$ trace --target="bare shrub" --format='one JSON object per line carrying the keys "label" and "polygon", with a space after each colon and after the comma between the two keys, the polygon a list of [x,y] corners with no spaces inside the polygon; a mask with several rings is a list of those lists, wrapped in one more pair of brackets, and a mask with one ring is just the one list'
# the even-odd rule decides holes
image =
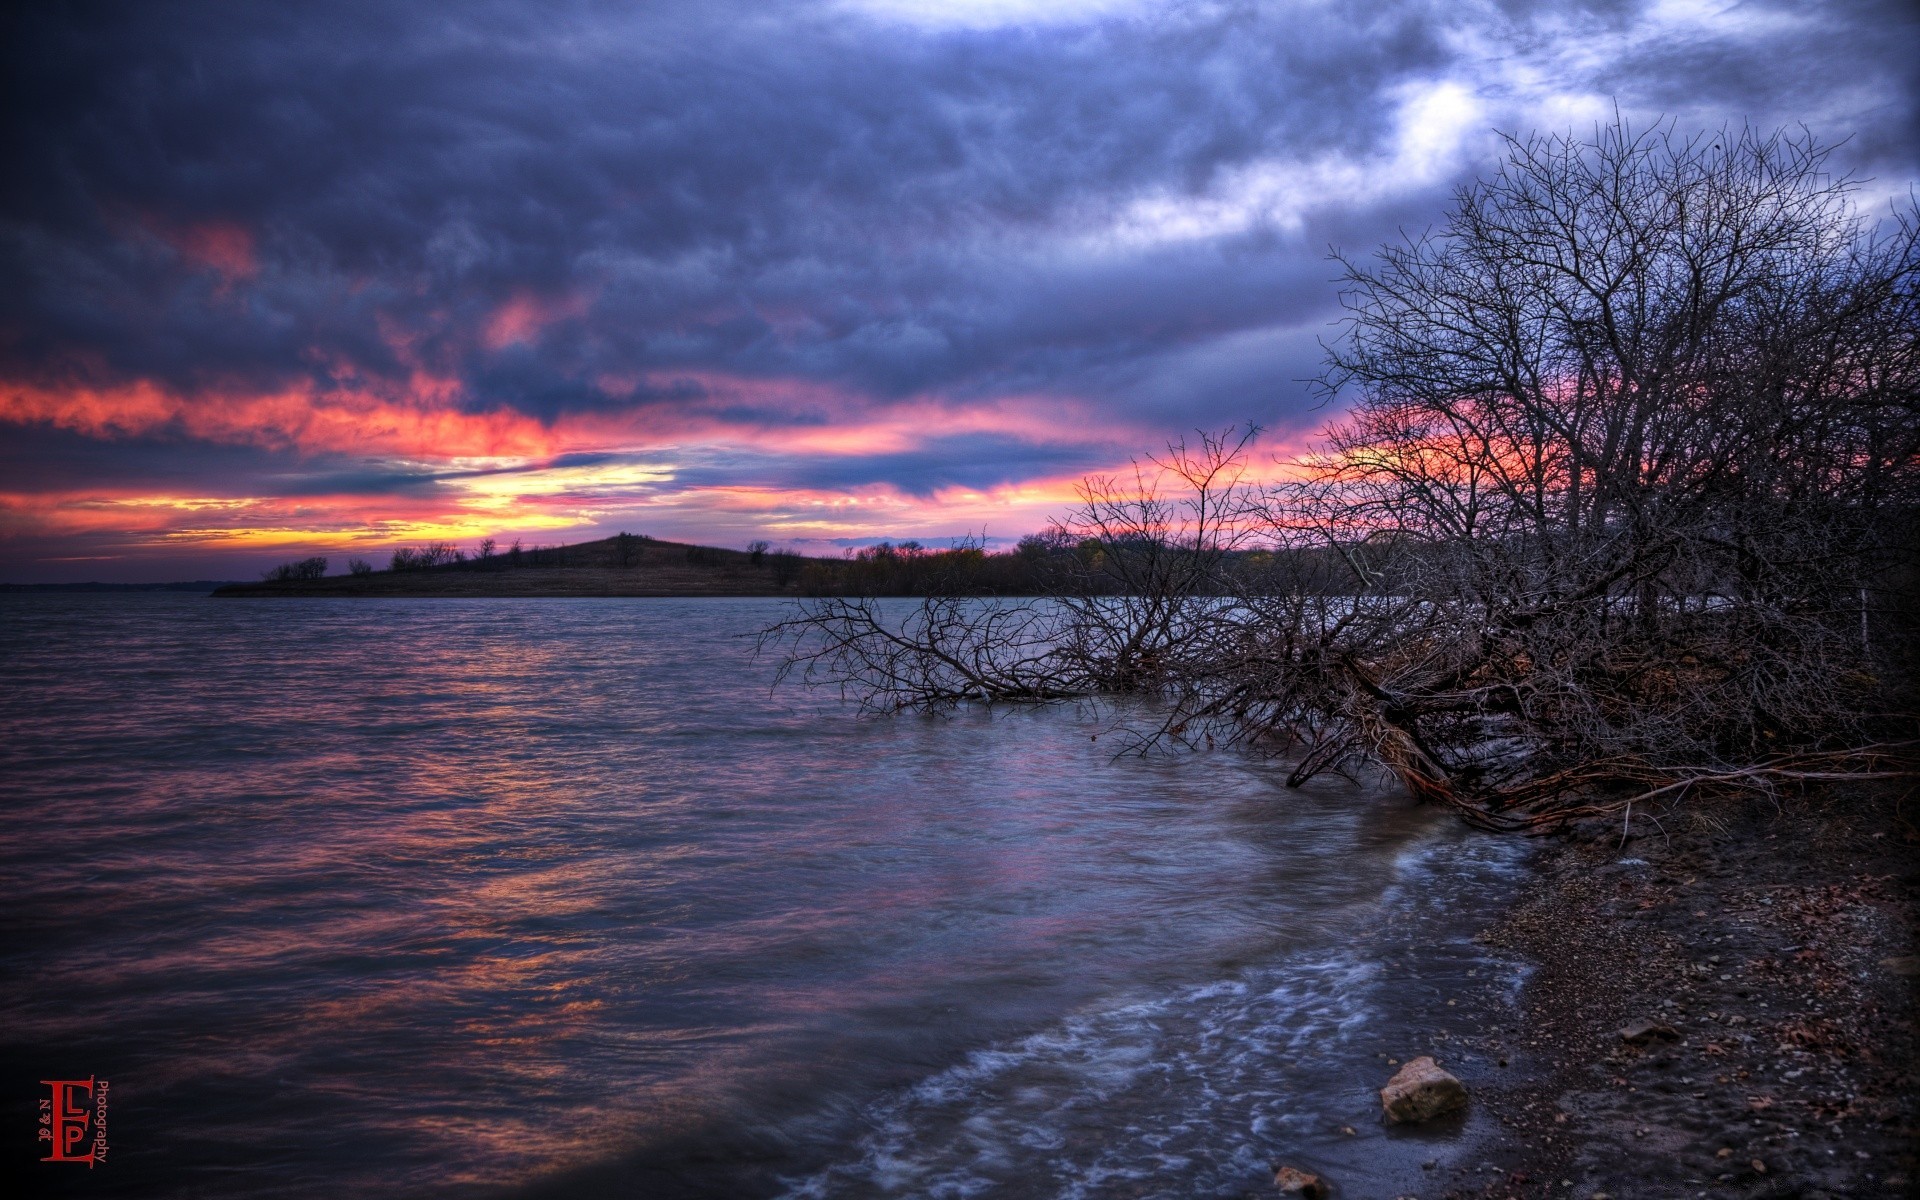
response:
{"label": "bare shrub", "polygon": [[428,569],[465,561],[465,553],[451,542],[428,542],[416,548],[400,547],[393,551],[389,568],[396,571]]}
{"label": "bare shrub", "polygon": [[804,563],[802,556],[790,550],[782,550],[771,554],[771,571],[775,585],[784,588],[793,583],[800,577]]}
{"label": "bare shrub", "polygon": [[316,556],[275,566],[263,574],[263,579],[274,582],[315,580],[325,576],[328,566],[328,558]]}

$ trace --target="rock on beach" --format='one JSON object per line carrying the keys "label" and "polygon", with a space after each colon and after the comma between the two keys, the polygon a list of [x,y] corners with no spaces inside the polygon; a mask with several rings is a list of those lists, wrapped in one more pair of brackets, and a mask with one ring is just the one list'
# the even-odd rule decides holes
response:
{"label": "rock on beach", "polygon": [[1657,1041],[1670,1042],[1678,1040],[1679,1032],[1670,1025],[1647,1019],[1640,1019],[1628,1023],[1617,1032],[1621,1040],[1632,1045],[1645,1046]]}
{"label": "rock on beach", "polygon": [[1406,1063],[1379,1092],[1387,1119],[1393,1123],[1412,1123],[1425,1121],[1465,1107],[1468,1098],[1466,1088],[1459,1079],[1439,1066],[1431,1056],[1421,1056]]}

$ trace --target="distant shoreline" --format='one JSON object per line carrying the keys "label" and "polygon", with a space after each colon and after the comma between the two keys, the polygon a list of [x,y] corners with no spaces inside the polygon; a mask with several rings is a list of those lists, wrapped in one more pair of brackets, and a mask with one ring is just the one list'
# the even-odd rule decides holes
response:
{"label": "distant shoreline", "polygon": [[225,587],[245,585],[234,581],[214,580],[150,583],[111,583],[94,581],[59,583],[0,583],[0,594],[67,594],[153,592],[210,593]]}
{"label": "distant shoreline", "polygon": [[363,576],[334,576],[315,580],[236,583],[212,591],[217,598],[563,598],[567,597],[696,598],[769,598],[801,594],[793,587],[784,588],[746,574],[729,572],[650,571],[631,568],[577,567],[573,568],[524,568],[499,572],[475,571],[382,572]]}
{"label": "distant shoreline", "polygon": [[[0,592],[62,593],[159,591],[209,594],[222,598],[377,598],[706,597],[767,598],[819,596],[1033,596],[1047,594],[1060,564],[1088,551],[1028,538],[1017,550],[990,552],[969,543],[938,550],[912,542],[875,544],[837,557],[811,557],[758,542],[745,550],[664,541],[647,536],[622,534],[592,542],[498,550],[491,539],[471,554],[449,543],[398,548],[384,570],[358,558],[337,559],[315,556],[282,564],[258,580],[131,583],[0,584]],[[327,573],[342,564],[346,573]]]}

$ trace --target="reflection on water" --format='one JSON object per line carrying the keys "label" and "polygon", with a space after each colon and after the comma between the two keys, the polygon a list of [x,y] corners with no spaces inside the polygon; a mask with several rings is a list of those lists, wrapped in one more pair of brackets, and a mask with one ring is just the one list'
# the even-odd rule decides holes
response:
{"label": "reflection on water", "polygon": [[[0,869],[10,900],[0,951],[0,1069],[28,1086],[51,1070],[113,1080],[115,1152],[85,1191],[216,1196],[461,1194],[524,1186],[537,1194],[1102,1194],[1100,1180],[1159,1178],[1181,1196],[1234,1187],[1294,1118],[1321,1111],[1327,1063],[1370,1017],[1407,875],[1456,834],[1399,801],[1338,786],[1286,792],[1275,769],[1222,753],[1194,761],[1112,759],[1083,712],[872,721],[793,691],[772,692],[741,637],[779,611],[763,601],[233,601],[137,595],[0,599],[0,763],[10,806]],[[1458,886],[1495,886],[1504,866],[1492,860]],[[1291,1027],[1302,1041],[1276,1059],[1272,1040]]]}

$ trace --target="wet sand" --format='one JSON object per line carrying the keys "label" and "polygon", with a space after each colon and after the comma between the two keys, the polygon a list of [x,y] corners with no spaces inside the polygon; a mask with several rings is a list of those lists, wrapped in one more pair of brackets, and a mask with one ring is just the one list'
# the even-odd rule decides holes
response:
{"label": "wet sand", "polygon": [[[1619,826],[1591,826],[1549,843],[1521,900],[1480,938],[1532,963],[1511,1023],[1464,1039],[1481,1069],[1462,1071],[1478,1108],[1501,1126],[1471,1154],[1435,1164],[1418,1196],[1651,1199],[1666,1197],[1854,1197],[1919,1195],[1920,1058],[1916,1058],[1914,944],[1920,877],[1912,803],[1856,793],[1661,815],[1666,831],[1639,820],[1623,845]],[[1630,1040],[1622,1032],[1637,1023],[1653,1026]]]}

